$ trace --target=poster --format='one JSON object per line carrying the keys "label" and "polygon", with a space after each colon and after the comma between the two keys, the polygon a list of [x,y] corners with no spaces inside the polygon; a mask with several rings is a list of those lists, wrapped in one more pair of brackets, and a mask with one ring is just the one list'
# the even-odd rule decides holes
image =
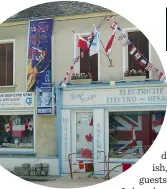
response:
{"label": "poster", "polygon": [[53,20],[54,19],[47,19],[45,20],[38,20],[30,21],[29,31],[28,48],[28,52],[27,73],[27,91],[36,91],[51,88],[52,86],[51,57],[52,38]]}
{"label": "poster", "polygon": [[36,96],[37,94],[37,115],[53,115],[55,114],[55,110],[54,95],[54,89],[53,87],[51,88],[45,89],[42,91],[37,91]]}

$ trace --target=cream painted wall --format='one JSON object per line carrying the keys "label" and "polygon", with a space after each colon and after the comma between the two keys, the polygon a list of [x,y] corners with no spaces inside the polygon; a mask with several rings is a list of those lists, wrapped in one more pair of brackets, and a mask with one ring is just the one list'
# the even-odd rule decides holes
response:
{"label": "cream painted wall", "polygon": [[[71,31],[72,29],[79,33],[89,33],[93,28],[93,24],[98,24],[104,17],[99,17],[97,18],[90,18],[73,20],[59,21],[55,21],[53,32],[53,75],[54,81],[57,85],[63,79],[64,75],[69,68],[72,64],[74,58],[74,54],[78,49],[75,45],[74,49],[74,36]],[[27,50],[27,45],[28,25],[16,25],[18,26],[4,27],[0,27],[0,40],[9,39],[15,39],[16,50],[15,69],[16,74],[15,78],[16,82],[16,88],[5,88],[5,92],[18,91],[26,91],[26,67],[25,69]],[[118,36],[119,36],[119,32],[117,32],[116,37],[113,44],[112,51],[111,55],[114,67],[108,67],[109,63],[108,59],[100,52],[100,80],[118,80],[122,79],[123,73],[123,46],[121,41],[117,40]],[[113,30],[110,28],[111,22],[105,22],[101,29],[100,36],[105,46],[106,45],[111,35]],[[162,65],[158,56],[153,47],[151,49],[151,62],[158,68],[163,70]],[[116,16],[115,18],[119,23],[120,27],[123,29],[136,27],[121,16]],[[0,92],[4,92],[4,88],[0,88]],[[101,45],[101,50],[104,51],[102,47]]]}
{"label": "cream painted wall", "polygon": [[[59,70],[54,72],[54,79],[57,85],[63,79],[64,75],[69,68],[73,61],[75,51],[78,51],[78,47],[74,50],[74,34],[69,30],[73,29],[78,33],[87,33],[93,30],[93,24],[99,24],[103,17],[99,18],[93,18],[73,20],[61,21],[57,21],[54,26],[54,66],[55,70]],[[110,81],[111,80],[119,81],[119,80],[123,79],[123,46],[121,41],[117,40],[118,36],[119,36],[119,32],[117,32],[116,37],[113,43],[112,51],[111,55],[114,67],[108,67],[109,63],[108,59],[100,52],[100,80],[106,81],[106,80]],[[113,31],[110,27],[111,22],[105,22],[101,29],[100,36],[105,46],[110,38]],[[162,65],[160,61],[158,56],[153,47],[151,49],[151,62],[159,69],[163,70]],[[116,15],[116,20],[118,21],[121,28],[123,29],[136,27],[128,21],[122,17]],[[101,46],[102,51],[104,51]]]}
{"label": "cream painted wall", "polygon": [[[69,30],[73,29],[78,33],[87,33],[93,30],[93,24],[98,24],[104,17],[92,18],[73,20],[59,21],[55,21],[53,33],[53,79],[55,84],[59,84],[62,80],[67,70],[69,69],[73,62],[74,56],[74,34]],[[12,87],[8,88],[0,87],[0,93],[7,92],[22,92],[26,91],[26,66],[27,50],[27,46],[28,24],[24,25],[20,25],[4,27],[0,27],[0,40],[9,39],[15,39],[15,75],[16,87]],[[36,148],[37,156],[58,156],[57,145],[57,139],[56,120],[55,116],[48,117],[44,116],[36,116]],[[120,41],[117,40],[118,32],[113,44],[112,54],[112,60],[115,67],[108,67],[109,63],[105,56],[102,54],[100,54],[100,80],[117,80],[121,80],[123,75],[123,47]],[[100,35],[103,42],[106,45],[111,35],[113,30],[110,28],[111,22],[106,22],[101,29]],[[133,25],[123,18],[117,15],[116,19],[122,29],[134,27]],[[154,49],[152,47],[152,55],[151,60],[158,68],[162,68],[159,58]],[[47,135],[43,136],[45,132],[49,134]]]}

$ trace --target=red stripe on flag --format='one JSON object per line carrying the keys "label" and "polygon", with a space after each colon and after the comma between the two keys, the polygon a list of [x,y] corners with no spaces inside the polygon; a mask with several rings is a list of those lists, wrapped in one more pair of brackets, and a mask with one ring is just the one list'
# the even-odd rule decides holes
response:
{"label": "red stripe on flag", "polygon": [[161,118],[161,119],[153,121],[152,123],[154,127],[155,127],[159,126],[163,124],[164,118]]}
{"label": "red stripe on flag", "polygon": [[88,51],[89,49],[87,41],[83,39],[79,39],[78,42],[78,47],[82,49],[83,50]]}
{"label": "red stripe on flag", "polygon": [[105,50],[107,54],[112,45],[113,41],[115,37],[115,32],[114,32],[111,37],[105,49]]}
{"label": "red stripe on flag", "polygon": [[122,171],[124,172],[130,168],[131,166],[131,164],[122,164]]}

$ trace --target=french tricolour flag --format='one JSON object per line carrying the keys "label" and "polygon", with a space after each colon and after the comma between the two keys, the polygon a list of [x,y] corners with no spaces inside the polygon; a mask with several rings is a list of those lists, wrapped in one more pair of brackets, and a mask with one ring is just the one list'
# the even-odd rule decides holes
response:
{"label": "french tricolour flag", "polygon": [[152,123],[154,127],[155,132],[158,133],[159,133],[159,132],[164,120],[164,118],[161,118],[161,119],[153,121]]}

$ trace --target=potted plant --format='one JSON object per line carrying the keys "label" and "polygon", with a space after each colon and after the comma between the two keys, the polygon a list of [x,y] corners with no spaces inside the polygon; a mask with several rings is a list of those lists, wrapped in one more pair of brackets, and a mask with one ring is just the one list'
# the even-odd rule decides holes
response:
{"label": "potted plant", "polygon": [[137,71],[138,70],[133,69],[129,71],[126,71],[124,74],[124,78],[125,82],[130,82],[141,81],[145,81],[146,79],[146,73],[145,69],[144,71],[141,69]]}
{"label": "potted plant", "polygon": [[92,80],[92,75],[89,71],[89,73],[83,73],[77,74],[73,73],[72,75],[69,83],[72,84],[91,84]]}

